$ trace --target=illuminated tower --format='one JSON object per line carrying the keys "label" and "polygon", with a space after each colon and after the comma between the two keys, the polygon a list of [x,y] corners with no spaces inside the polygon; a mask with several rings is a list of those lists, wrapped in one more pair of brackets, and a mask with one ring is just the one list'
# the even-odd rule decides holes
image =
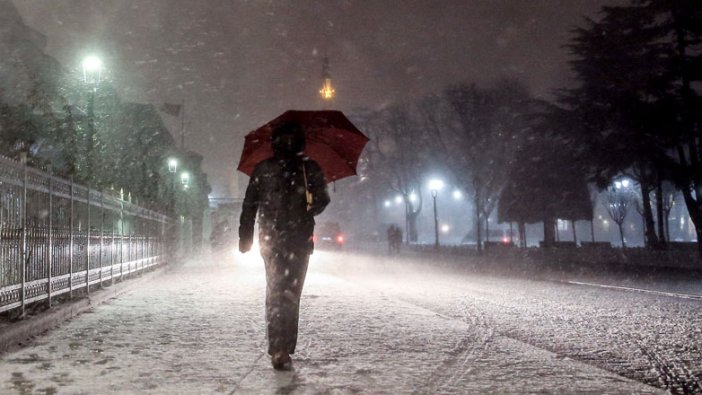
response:
{"label": "illuminated tower", "polygon": [[330,69],[329,62],[329,58],[325,55],[323,62],[322,72],[323,84],[322,88],[319,92],[323,100],[327,101],[331,101],[334,97],[335,91],[333,87],[332,88]]}

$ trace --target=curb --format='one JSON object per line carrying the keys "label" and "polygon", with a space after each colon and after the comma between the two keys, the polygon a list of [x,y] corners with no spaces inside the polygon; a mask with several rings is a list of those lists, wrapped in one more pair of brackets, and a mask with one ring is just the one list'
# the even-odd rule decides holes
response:
{"label": "curb", "polygon": [[30,343],[37,337],[59,326],[66,321],[111,299],[133,290],[139,285],[152,279],[164,273],[171,265],[163,265],[152,270],[144,272],[137,277],[128,279],[105,288],[94,291],[87,297],[83,297],[59,306],[54,307],[36,316],[9,324],[0,333],[0,355],[14,351]]}

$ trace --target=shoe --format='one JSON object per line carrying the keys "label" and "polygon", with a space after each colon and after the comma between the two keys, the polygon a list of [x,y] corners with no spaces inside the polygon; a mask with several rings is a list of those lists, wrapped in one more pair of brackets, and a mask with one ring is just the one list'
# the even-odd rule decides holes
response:
{"label": "shoe", "polygon": [[286,352],[280,351],[273,354],[271,360],[272,365],[274,369],[279,370],[290,370],[292,366],[291,356]]}

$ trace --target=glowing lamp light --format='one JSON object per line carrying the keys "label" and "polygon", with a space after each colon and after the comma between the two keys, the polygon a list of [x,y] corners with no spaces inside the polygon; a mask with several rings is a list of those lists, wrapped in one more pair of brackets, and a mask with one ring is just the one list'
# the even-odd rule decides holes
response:
{"label": "glowing lamp light", "polygon": [[417,194],[413,192],[412,192],[409,197],[409,200],[412,202],[416,202],[418,198]]}
{"label": "glowing lamp light", "polygon": [[386,207],[390,207],[391,206],[391,202],[388,200],[387,199],[384,203],[385,208]]}
{"label": "glowing lamp light", "polygon": [[175,173],[177,170],[178,161],[174,158],[170,158],[168,161],[168,169],[170,173]]}
{"label": "glowing lamp light", "polygon": [[343,235],[339,235],[338,237],[337,235],[337,242],[341,244],[345,243],[344,242],[344,237]]}
{"label": "glowing lamp light", "polygon": [[103,65],[101,60],[95,56],[88,56],[83,60],[82,64],[83,68],[87,71],[96,71],[101,70]]}
{"label": "glowing lamp light", "polygon": [[319,91],[322,98],[326,100],[330,100],[334,98],[335,91],[331,84],[331,79],[329,78],[325,78],[323,86],[321,90]]}
{"label": "glowing lamp light", "polygon": [[452,195],[455,200],[460,200],[462,198],[462,194],[461,191],[457,190],[455,190],[452,194]]}
{"label": "glowing lamp light", "polygon": [[186,188],[189,186],[190,182],[190,177],[189,173],[185,172],[184,171],[181,175],[181,181],[182,185]]}
{"label": "glowing lamp light", "polygon": [[401,195],[398,195],[395,199],[395,203],[397,204],[401,204],[403,201],[403,199]]}
{"label": "glowing lamp light", "polygon": [[84,82],[86,83],[97,84],[100,80],[101,75],[103,68],[103,63],[98,57],[94,56],[87,56],[82,62],[83,74]]}
{"label": "glowing lamp light", "polygon": [[437,191],[441,190],[444,186],[444,184],[442,180],[436,179],[434,179],[429,182],[429,189],[432,191]]}
{"label": "glowing lamp light", "polygon": [[446,224],[445,224],[441,226],[441,231],[444,233],[448,233],[450,230],[450,226]]}

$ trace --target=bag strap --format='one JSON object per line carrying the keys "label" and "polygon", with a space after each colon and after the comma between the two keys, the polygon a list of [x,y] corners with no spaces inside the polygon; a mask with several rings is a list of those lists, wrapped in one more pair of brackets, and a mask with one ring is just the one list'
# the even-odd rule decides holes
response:
{"label": "bag strap", "polygon": [[302,163],[303,171],[303,175],[304,181],[305,191],[307,206],[308,212],[311,208],[311,206],[313,202],[313,197],[311,193],[309,192],[308,183],[306,172],[306,167],[304,162]]}

